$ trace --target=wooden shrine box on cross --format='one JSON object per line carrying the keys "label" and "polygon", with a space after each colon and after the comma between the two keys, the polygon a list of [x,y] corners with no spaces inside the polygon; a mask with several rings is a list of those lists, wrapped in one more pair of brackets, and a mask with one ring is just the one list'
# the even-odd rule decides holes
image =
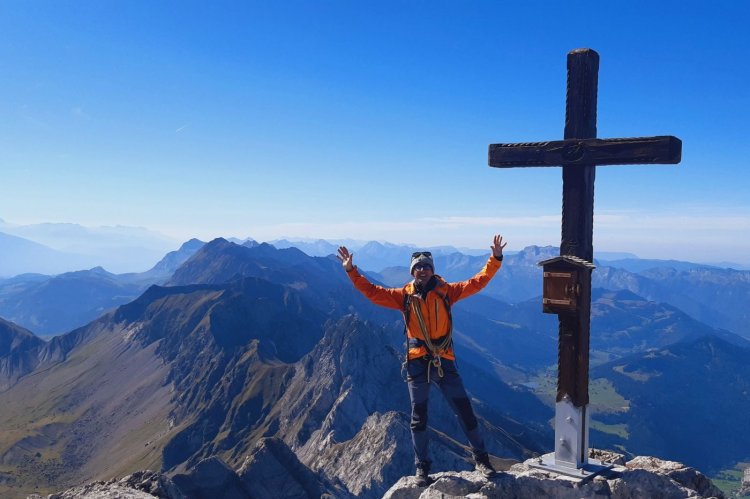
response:
{"label": "wooden shrine box on cross", "polygon": [[582,284],[586,275],[590,275],[595,267],[592,263],[571,255],[565,255],[542,261],[538,265],[543,267],[543,312],[553,314],[577,314],[581,294]]}

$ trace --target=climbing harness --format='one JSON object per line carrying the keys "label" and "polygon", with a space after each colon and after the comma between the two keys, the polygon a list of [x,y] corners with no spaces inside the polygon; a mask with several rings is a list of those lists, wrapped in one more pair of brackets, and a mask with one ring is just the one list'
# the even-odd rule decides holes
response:
{"label": "climbing harness", "polygon": [[[424,357],[428,360],[427,373],[427,382],[430,383],[431,369],[432,365],[436,368],[440,379],[444,376],[441,360],[441,353],[448,351],[452,343],[452,336],[453,324],[450,303],[446,295],[433,290],[443,299],[448,316],[450,326],[447,334],[440,338],[433,340],[429,333],[419,304],[413,295],[406,294],[404,298],[404,307],[405,333],[408,329],[408,325],[411,311],[413,310],[421,331],[423,339],[416,339],[418,344],[423,343],[429,354]],[[409,341],[407,336],[406,353],[404,368],[409,360],[408,354],[409,346]],[[437,315],[437,302],[436,304],[436,317]]]}

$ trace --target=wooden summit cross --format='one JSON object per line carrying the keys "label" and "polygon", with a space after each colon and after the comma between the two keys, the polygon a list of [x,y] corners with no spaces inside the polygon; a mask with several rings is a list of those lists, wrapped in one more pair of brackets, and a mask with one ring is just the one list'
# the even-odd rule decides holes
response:
{"label": "wooden summit cross", "polygon": [[501,168],[543,166],[562,166],[563,175],[562,231],[560,255],[587,267],[588,271],[580,272],[580,286],[576,295],[577,308],[571,313],[558,313],[559,325],[558,382],[555,412],[555,452],[540,459],[540,467],[584,478],[601,470],[600,463],[588,459],[588,387],[591,287],[591,273],[593,258],[593,213],[595,169],[596,165],[653,164],[678,164],[681,158],[681,142],[677,137],[665,136],[638,138],[596,139],[596,122],[599,55],[591,49],[576,49],[567,55],[567,90],[564,140],[558,141],[510,144],[490,144],[489,149],[489,166]]}

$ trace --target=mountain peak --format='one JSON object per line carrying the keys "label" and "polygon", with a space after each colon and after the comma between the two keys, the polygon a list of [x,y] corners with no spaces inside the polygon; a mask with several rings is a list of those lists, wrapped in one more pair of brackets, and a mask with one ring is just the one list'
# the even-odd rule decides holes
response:
{"label": "mountain peak", "polygon": [[604,300],[615,301],[629,301],[645,302],[649,301],[627,289],[613,290],[598,288],[592,288],[592,301]]}
{"label": "mountain peak", "polygon": [[5,357],[16,351],[25,351],[43,345],[45,342],[30,331],[4,319],[0,318],[0,358]]}
{"label": "mountain peak", "polygon": [[530,265],[535,265],[542,261],[559,255],[559,248],[554,246],[540,246],[533,245],[522,248],[522,250],[515,255],[513,255],[514,261]]}
{"label": "mountain peak", "polygon": [[235,244],[222,237],[218,237],[208,242],[205,246],[208,249],[210,249],[230,246]]}
{"label": "mountain peak", "polygon": [[196,238],[191,238],[191,239],[182,244],[178,251],[196,251],[206,244],[206,243]]}
{"label": "mountain peak", "polygon": [[96,274],[104,275],[109,276],[115,275],[111,273],[106,270],[101,266],[96,266],[90,269],[89,268],[89,272]]}

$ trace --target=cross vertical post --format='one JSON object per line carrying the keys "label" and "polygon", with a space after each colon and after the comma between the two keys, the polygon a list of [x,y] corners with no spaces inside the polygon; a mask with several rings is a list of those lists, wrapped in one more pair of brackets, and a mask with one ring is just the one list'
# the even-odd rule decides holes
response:
{"label": "cross vertical post", "polygon": [[[580,279],[579,305],[575,314],[558,314],[559,325],[558,382],[555,409],[555,464],[579,468],[588,464],[588,438],[589,414],[587,410],[589,401],[588,390],[591,278],[591,272],[583,272]],[[570,255],[593,263],[593,223],[595,163],[576,166],[563,166],[563,187],[560,255]],[[593,50],[578,50],[567,54],[567,92],[564,140],[597,138],[596,124],[599,57]]]}
{"label": "cross vertical post", "polygon": [[555,278],[576,276],[574,284],[550,285],[549,289],[567,296],[543,299],[544,312],[558,314],[559,323],[558,366],[558,379],[555,409],[555,453],[540,460],[540,467],[584,479],[606,469],[602,464],[588,458],[589,398],[588,390],[591,295],[591,272],[593,268],[593,226],[594,184],[597,165],[638,164],[678,164],[681,159],[681,141],[673,136],[603,139],[596,138],[599,55],[591,49],[576,49],[567,55],[567,89],[564,140],[513,144],[490,144],[489,149],[489,166],[501,168],[543,166],[562,166],[563,185],[560,257],[539,263],[577,267],[573,272],[545,272],[545,294],[547,290],[547,276]]}

